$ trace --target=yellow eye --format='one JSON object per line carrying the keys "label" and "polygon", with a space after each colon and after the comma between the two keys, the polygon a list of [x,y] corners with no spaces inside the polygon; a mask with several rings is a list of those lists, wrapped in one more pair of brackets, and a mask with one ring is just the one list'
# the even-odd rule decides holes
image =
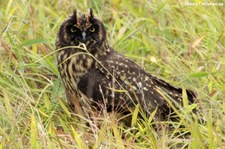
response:
{"label": "yellow eye", "polygon": [[94,27],[90,27],[89,30],[90,32],[94,32],[95,30],[95,28]]}
{"label": "yellow eye", "polygon": [[71,30],[69,30],[73,33],[77,31],[76,30],[75,28],[71,28]]}

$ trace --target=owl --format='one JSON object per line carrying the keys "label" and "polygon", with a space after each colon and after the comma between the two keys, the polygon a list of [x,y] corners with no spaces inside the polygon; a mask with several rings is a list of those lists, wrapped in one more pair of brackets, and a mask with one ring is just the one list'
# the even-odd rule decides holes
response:
{"label": "owl", "polygon": [[[156,111],[155,117],[162,119],[167,119],[173,111],[172,106],[182,106],[183,101],[182,90],[183,89],[175,87],[164,81],[152,75],[133,61],[127,58],[123,55],[117,52],[111,47],[107,41],[107,35],[105,26],[100,20],[95,17],[92,9],[86,14],[79,14],[75,11],[62,23],[59,29],[56,44],[57,49],[56,54],[58,65],[58,70],[65,88],[66,94],[69,101],[74,107],[76,113],[82,114],[83,108],[99,110],[103,107],[109,112],[115,111],[123,113],[132,112],[138,104],[143,112],[150,116],[153,111]],[[187,98],[190,104],[195,101],[196,95],[193,91],[186,90]]]}

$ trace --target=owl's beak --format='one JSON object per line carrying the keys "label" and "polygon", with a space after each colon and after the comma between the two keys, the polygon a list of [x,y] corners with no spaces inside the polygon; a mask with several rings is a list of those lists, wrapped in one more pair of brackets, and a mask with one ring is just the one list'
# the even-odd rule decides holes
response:
{"label": "owl's beak", "polygon": [[82,33],[82,38],[84,42],[86,39],[86,32],[84,30]]}

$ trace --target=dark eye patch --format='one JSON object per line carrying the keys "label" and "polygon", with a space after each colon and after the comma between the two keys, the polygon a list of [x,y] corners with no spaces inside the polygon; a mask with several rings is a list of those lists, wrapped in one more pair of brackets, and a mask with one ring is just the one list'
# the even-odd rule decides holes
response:
{"label": "dark eye patch", "polygon": [[76,33],[74,32],[78,33],[76,32],[81,32],[80,29],[75,26],[71,26],[70,31],[72,33]]}
{"label": "dark eye patch", "polygon": [[77,28],[73,27],[71,27],[70,32],[74,33],[77,32]]}
{"label": "dark eye patch", "polygon": [[67,28],[67,32],[70,33],[80,33],[81,32],[80,29],[73,25],[68,25]]}
{"label": "dark eye patch", "polygon": [[95,27],[93,25],[89,27],[88,30],[91,32],[95,32]]}
{"label": "dark eye patch", "polygon": [[89,31],[93,33],[98,31],[99,29],[98,25],[94,24],[92,24],[88,29]]}

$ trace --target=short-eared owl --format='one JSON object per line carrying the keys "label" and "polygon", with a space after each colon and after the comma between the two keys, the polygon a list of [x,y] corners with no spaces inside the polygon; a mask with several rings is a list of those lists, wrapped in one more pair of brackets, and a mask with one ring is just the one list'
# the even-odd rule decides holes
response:
{"label": "short-eared owl", "polygon": [[[146,114],[150,114],[157,108],[156,117],[165,118],[172,112],[171,103],[175,105],[182,105],[183,102],[182,97],[182,89],[174,87],[168,83],[152,75],[131,60],[127,58],[123,55],[117,52],[108,44],[106,30],[102,22],[94,16],[92,8],[88,14],[80,14],[78,15],[76,11],[63,22],[59,29],[57,41],[56,40],[58,68],[60,74],[65,88],[68,100],[75,106],[75,110],[78,111],[85,105],[82,104],[87,104],[96,109],[100,110],[99,106],[104,105],[108,111],[128,111],[133,109],[138,103]],[[192,91],[186,90],[187,97],[189,102],[193,103],[196,96]],[[85,98],[90,100],[84,102],[82,96],[86,96]],[[169,100],[171,104],[167,104]]]}

